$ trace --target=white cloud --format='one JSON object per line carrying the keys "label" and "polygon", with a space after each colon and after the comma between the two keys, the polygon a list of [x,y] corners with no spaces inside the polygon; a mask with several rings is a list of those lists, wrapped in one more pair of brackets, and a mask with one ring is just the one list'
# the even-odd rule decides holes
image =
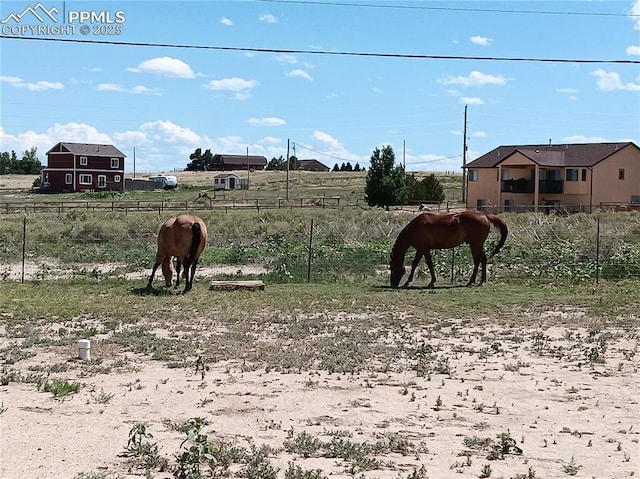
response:
{"label": "white cloud", "polygon": [[470,36],[470,41],[475,44],[483,46],[487,46],[493,42],[493,39],[487,37],[477,36]]}
{"label": "white cloud", "polygon": [[482,99],[475,97],[461,97],[460,99],[460,103],[470,105],[484,105],[485,103]]}
{"label": "white cloud", "polygon": [[608,139],[601,137],[594,136],[588,137],[584,135],[580,134],[579,135],[575,135],[562,138],[562,142],[571,143],[600,143],[609,141]]}
{"label": "white cloud", "polygon": [[101,83],[94,88],[99,91],[107,91],[129,93],[137,94],[156,95],[162,95],[163,91],[160,89],[153,89],[145,86],[139,85],[129,89],[124,88],[122,85],[114,83]]}
{"label": "white cloud", "polygon": [[629,46],[626,50],[627,55],[631,56],[636,55],[640,55],[640,46]]}
{"label": "white cloud", "polygon": [[57,143],[63,141],[84,143],[113,144],[112,138],[105,134],[99,133],[95,127],[81,123],[70,122],[65,124],[55,124],[43,132],[38,132],[30,130],[14,135],[9,134],[5,132],[2,126],[0,126],[0,141],[4,151],[8,151],[13,150],[17,152],[22,152],[30,149],[35,146],[37,149],[37,155],[40,161],[46,165],[47,160],[46,156],[46,152]]}
{"label": "white cloud", "polygon": [[251,93],[252,89],[260,85],[258,81],[254,80],[247,80],[235,77],[219,80],[213,80],[203,86],[206,88],[216,91],[228,91],[234,93],[234,98],[238,100],[245,100],[251,97]]}
{"label": "white cloud", "polygon": [[279,126],[286,125],[286,121],[279,118],[271,117],[267,117],[259,119],[253,117],[249,119],[246,122],[252,125],[263,126]]}
{"label": "white cloud", "polygon": [[485,132],[483,131],[476,131],[478,132],[474,132],[471,136],[474,138],[486,138],[487,136]]}
{"label": "white cloud", "polygon": [[572,88],[558,88],[557,87],[556,92],[561,93],[567,93],[571,94],[575,93],[579,93],[579,90]]}
{"label": "white cloud", "polygon": [[252,89],[260,85],[256,80],[247,80],[240,78],[235,77],[219,80],[213,80],[206,84],[205,87],[212,90],[220,90],[227,91],[240,92]]}
{"label": "white cloud", "polygon": [[596,83],[599,89],[605,91],[623,90],[628,91],[640,91],[640,84],[630,82],[625,84],[622,81],[619,74],[615,72],[607,72],[601,69],[593,71],[592,74],[598,78]]}
{"label": "white cloud", "polygon": [[228,26],[233,26],[233,22],[229,19],[226,17],[222,17],[222,18],[220,21],[221,24]]}
{"label": "white cloud", "polygon": [[267,12],[261,15],[260,14],[259,20],[263,22],[274,24],[278,22],[277,18],[273,15],[272,14]]}
{"label": "white cloud", "polygon": [[473,86],[494,85],[505,85],[507,81],[512,80],[501,75],[495,75],[485,74],[478,71],[473,71],[467,76],[449,76],[443,79],[439,80],[439,83],[447,85],[455,84],[459,84],[465,87]]}
{"label": "white cloud", "polygon": [[291,54],[280,54],[275,57],[276,60],[281,63],[288,64],[297,64],[298,60],[296,56]]}
{"label": "white cloud", "polygon": [[629,12],[630,17],[634,23],[634,28],[640,30],[640,0],[636,0],[633,5]]}
{"label": "white cloud", "polygon": [[305,79],[309,81],[313,81],[312,77],[305,71],[301,69],[296,69],[286,73],[286,76],[291,77],[300,77]]}
{"label": "white cloud", "polygon": [[196,76],[189,65],[182,61],[181,60],[165,56],[146,60],[139,64],[138,67],[132,68],[127,68],[126,70],[131,72],[156,74],[169,77],[186,78],[195,78]]}
{"label": "white cloud", "polygon": [[26,89],[30,91],[42,91],[54,89],[55,90],[63,89],[64,85],[59,82],[39,81],[34,83],[25,81],[18,77],[14,77],[0,76],[0,82],[7,83],[12,86]]}
{"label": "white cloud", "polygon": [[146,94],[155,95],[159,96],[163,94],[163,90],[156,88],[150,88],[145,86],[139,85],[138,85],[129,90],[133,93],[138,94]]}
{"label": "white cloud", "polygon": [[327,133],[320,131],[313,131],[313,138],[323,143],[332,148],[343,148],[343,145],[337,140]]}
{"label": "white cloud", "polygon": [[125,90],[121,85],[112,83],[101,83],[96,86],[96,90],[101,91],[111,91],[124,92]]}

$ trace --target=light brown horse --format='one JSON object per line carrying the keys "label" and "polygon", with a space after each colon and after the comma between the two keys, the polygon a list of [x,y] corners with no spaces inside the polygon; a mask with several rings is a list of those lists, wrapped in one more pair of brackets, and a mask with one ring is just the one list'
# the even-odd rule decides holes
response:
{"label": "light brown horse", "polygon": [[188,215],[171,216],[162,226],[158,235],[158,246],[155,263],[146,288],[151,289],[156,270],[161,265],[167,288],[171,286],[173,274],[173,257],[176,258],[177,279],[174,288],[178,288],[180,281],[180,274],[181,266],[184,266],[184,276],[186,284],[183,294],[191,290],[196,267],[200,257],[206,245],[207,229],[202,219],[196,216]]}
{"label": "light brown horse", "polygon": [[[390,282],[392,287],[398,287],[401,279],[405,272],[404,260],[407,250],[411,247],[416,248],[416,253],[409,276],[403,287],[408,286],[413,279],[414,272],[423,256],[429,268],[431,280],[427,288],[433,288],[436,280],[431,254],[431,249],[450,249],[465,243],[469,244],[474,262],[474,269],[467,286],[474,285],[479,267],[482,264],[481,284],[486,282],[486,261],[499,252],[506,240],[508,232],[507,226],[498,216],[472,211],[465,211],[460,213],[441,215],[423,213],[415,217],[401,230],[393,247],[390,259],[390,267],[391,275]],[[492,226],[500,230],[501,237],[488,259],[484,251],[484,244]]]}

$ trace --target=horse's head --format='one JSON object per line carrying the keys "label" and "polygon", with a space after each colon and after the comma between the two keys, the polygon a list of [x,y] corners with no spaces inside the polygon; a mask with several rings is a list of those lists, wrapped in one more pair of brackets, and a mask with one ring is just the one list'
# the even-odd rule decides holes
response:
{"label": "horse's head", "polygon": [[401,279],[405,273],[405,267],[402,260],[401,261],[396,258],[390,257],[390,283],[391,287],[396,288],[399,286]]}

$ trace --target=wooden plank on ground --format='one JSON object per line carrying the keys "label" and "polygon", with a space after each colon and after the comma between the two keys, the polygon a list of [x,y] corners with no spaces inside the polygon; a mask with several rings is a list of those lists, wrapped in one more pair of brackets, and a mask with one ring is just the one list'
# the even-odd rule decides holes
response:
{"label": "wooden plank on ground", "polygon": [[209,289],[211,290],[222,291],[243,290],[258,291],[256,290],[264,291],[265,287],[264,282],[259,280],[250,280],[246,281],[212,281]]}

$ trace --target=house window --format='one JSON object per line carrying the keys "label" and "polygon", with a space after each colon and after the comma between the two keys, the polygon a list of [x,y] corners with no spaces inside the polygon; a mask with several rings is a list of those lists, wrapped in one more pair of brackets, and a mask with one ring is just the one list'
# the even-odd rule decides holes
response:
{"label": "house window", "polygon": [[578,169],[567,169],[566,172],[566,181],[578,181]]}
{"label": "house window", "polygon": [[116,183],[120,183],[121,181],[121,176],[119,175],[115,175],[114,178],[114,182]]}
{"label": "house window", "polygon": [[583,181],[583,182],[587,180],[587,169],[582,169],[581,174],[581,181]]}
{"label": "house window", "polygon": [[625,170],[623,169],[619,169],[618,179],[620,180],[624,180],[625,178]]}
{"label": "house window", "polygon": [[478,171],[475,169],[470,169],[468,172],[468,177],[469,181],[475,182],[478,181]]}
{"label": "house window", "polygon": [[65,176],[65,184],[72,184],[73,177],[72,174],[68,173]]}
{"label": "house window", "polygon": [[98,175],[98,185],[97,183],[98,188],[106,188],[107,184],[106,177],[106,175]]}
{"label": "house window", "polygon": [[635,205],[639,205],[640,203],[640,195],[631,195],[631,204]]}
{"label": "house window", "polygon": [[478,211],[484,211],[486,207],[487,202],[486,199],[478,199],[476,203],[476,207]]}
{"label": "house window", "polygon": [[92,175],[88,174],[83,174],[79,175],[79,184],[84,185],[91,185],[92,183]]}
{"label": "house window", "polygon": [[119,168],[119,158],[111,158],[111,168]]}
{"label": "house window", "polygon": [[507,169],[502,169],[501,172],[502,177],[500,178],[503,180],[508,180],[510,179],[509,174],[509,170]]}
{"label": "house window", "polygon": [[86,166],[88,164],[88,160],[86,156],[81,156],[80,159],[80,165],[82,166]]}

